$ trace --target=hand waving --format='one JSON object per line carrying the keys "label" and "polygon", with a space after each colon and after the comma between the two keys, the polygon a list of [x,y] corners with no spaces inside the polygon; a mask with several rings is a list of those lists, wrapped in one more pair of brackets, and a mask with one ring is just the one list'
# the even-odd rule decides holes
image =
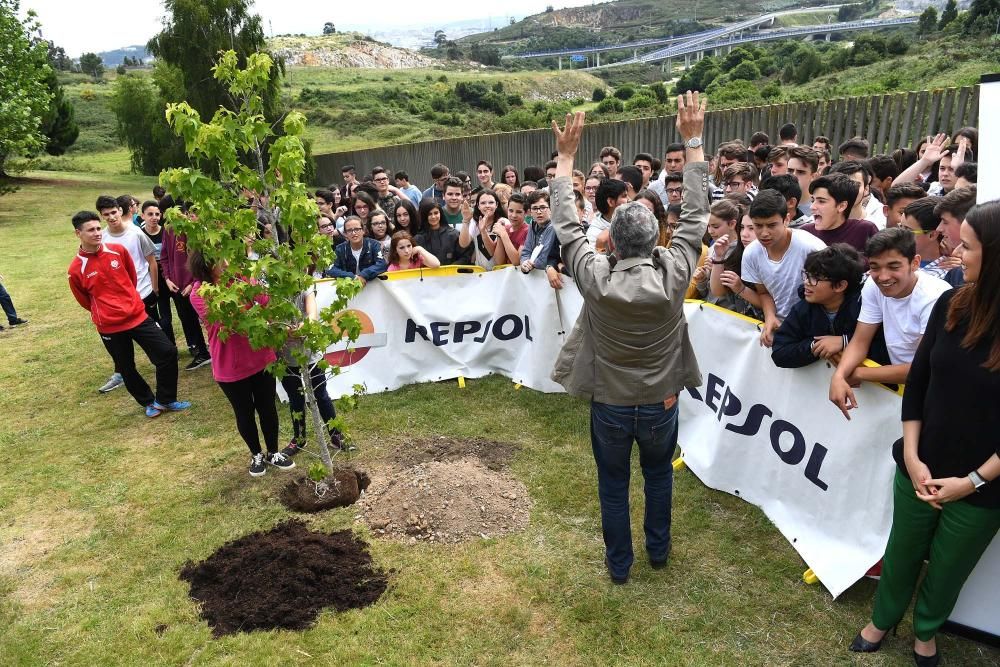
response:
{"label": "hand waving", "polygon": [[707,98],[700,96],[699,92],[688,91],[685,95],[678,95],[677,100],[677,112],[676,127],[684,140],[702,136]]}
{"label": "hand waving", "polygon": [[560,131],[558,124],[554,119],[552,122],[552,127],[555,137],[557,150],[560,157],[574,157],[578,149],[584,125],[585,112],[579,111],[574,114],[567,113],[564,130]]}
{"label": "hand waving", "polygon": [[942,158],[948,155],[950,151],[944,150],[949,138],[945,133],[938,133],[926,146],[923,159],[932,164],[937,162]]}

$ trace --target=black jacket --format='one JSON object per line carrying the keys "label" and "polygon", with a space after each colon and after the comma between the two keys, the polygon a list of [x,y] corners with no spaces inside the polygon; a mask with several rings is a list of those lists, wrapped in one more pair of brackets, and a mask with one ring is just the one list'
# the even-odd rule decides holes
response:
{"label": "black jacket", "polygon": [[[837,335],[843,337],[845,350],[855,331],[861,307],[861,292],[860,288],[845,295],[844,301],[831,324],[822,305],[808,303],[804,299],[804,288],[799,286],[800,301],[792,307],[784,321],[775,333],[772,348],[772,359],[777,367],[796,368],[808,365],[820,359],[813,355],[811,347],[814,337],[819,336]],[[881,326],[869,350],[868,358],[883,364],[888,363],[888,355]]]}

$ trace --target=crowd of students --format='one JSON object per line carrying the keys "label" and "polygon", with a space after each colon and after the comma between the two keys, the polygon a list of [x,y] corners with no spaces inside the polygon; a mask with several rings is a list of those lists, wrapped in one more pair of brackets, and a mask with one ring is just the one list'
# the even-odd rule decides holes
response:
{"label": "crowd of students", "polygon": [[[801,143],[793,124],[782,126],[776,146],[763,132],[721,143],[708,159],[709,222],[686,295],[762,320],[760,340],[779,367],[796,368],[824,359],[835,366],[828,396],[847,418],[857,406],[853,390],[860,382],[906,384],[939,301],[969,278],[961,257],[984,238],[969,241],[966,220],[976,201],[978,132],[969,127],[923,139],[885,155],[870,155],[866,140],[854,138],[835,148],[823,136]],[[291,468],[291,457],[304,444],[305,424],[295,420],[295,441],[279,453],[273,382],[262,371],[277,353],[251,350],[247,341],[221,341],[215,324],[202,331],[206,309],[198,285],[216,280],[220,268],[196,252],[189,256],[183,239],[161,224],[164,210],[175,203],[161,190],[143,204],[131,196],[97,198],[96,213],[82,212],[73,218],[82,247],[70,270],[70,284],[79,302],[89,310],[115,365],[115,375],[102,392],[123,383],[150,417],[190,405],[176,399],[177,357],[170,305],[177,311],[191,355],[188,371],[209,364],[235,410],[240,431],[252,453],[251,475],[263,474],[265,463]],[[550,216],[550,182],[557,178],[554,158],[540,166],[505,165],[497,172],[491,162],[480,159],[470,174],[439,163],[429,169],[431,185],[422,191],[405,172],[376,167],[360,177],[354,165],[342,168],[343,182],[316,190],[317,229],[334,247],[335,261],[317,275],[356,279],[364,286],[385,272],[474,264],[488,270],[508,264],[525,273],[544,270],[552,289],[561,289],[572,268],[566,265]],[[626,165],[620,150],[609,145],[590,161],[589,172],[572,170],[573,199],[581,232],[595,252],[614,255],[609,231],[618,209],[636,201],[651,212],[659,225],[658,246],[668,246],[681,224],[686,145],[669,144],[660,158],[641,151]],[[135,370],[132,341],[140,345],[157,367],[157,391],[153,393]],[[988,311],[986,324],[973,322],[972,346],[983,344],[982,332],[996,332],[998,312]],[[320,373],[313,378],[324,419],[334,416]],[[995,205],[980,216],[991,239],[997,222]],[[281,233],[279,217],[261,220],[262,233]],[[286,386],[302,412],[301,383]],[[262,453],[253,413],[259,418],[267,453]],[[878,648],[870,630],[859,650]],[[316,309],[304,299],[300,307],[304,318]],[[876,368],[861,365],[866,357],[881,363]],[[995,349],[989,358],[993,372],[997,364]],[[989,506],[1000,512],[1000,496]],[[912,480],[927,492],[926,480]],[[992,371],[983,382],[997,382]],[[991,467],[982,476],[996,478]]]}

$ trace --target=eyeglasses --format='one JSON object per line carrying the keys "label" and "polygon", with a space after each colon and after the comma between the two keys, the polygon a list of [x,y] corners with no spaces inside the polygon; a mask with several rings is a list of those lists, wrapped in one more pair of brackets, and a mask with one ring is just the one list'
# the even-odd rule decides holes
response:
{"label": "eyeglasses", "polygon": [[388,177],[377,177],[373,179],[376,182],[388,182]]}
{"label": "eyeglasses", "polygon": [[355,209],[358,210],[368,210],[368,205],[359,203],[355,205]]}
{"label": "eyeglasses", "polygon": [[817,286],[819,282],[830,281],[830,279],[811,275],[807,272],[803,271],[801,275],[804,284],[812,287]]}
{"label": "eyeglasses", "polygon": [[586,192],[595,192],[598,188],[598,186],[585,186],[585,188],[584,188]]}
{"label": "eyeglasses", "polygon": [[537,206],[532,206],[531,205],[530,210],[535,213],[540,212],[547,210],[549,210],[550,207],[546,205],[535,205]]}
{"label": "eyeglasses", "polygon": [[319,229],[328,229],[333,227],[335,225],[331,224],[320,224],[319,227]]}
{"label": "eyeglasses", "polygon": [[383,220],[380,220],[371,222],[372,227],[377,226],[386,226],[387,222]]}
{"label": "eyeglasses", "polygon": [[345,229],[343,233],[348,234],[362,233],[363,230],[360,228],[354,228],[350,229]]}
{"label": "eyeglasses", "polygon": [[677,187],[675,188],[666,188],[666,191],[669,196],[671,194],[676,195],[680,195],[684,192],[682,187]]}
{"label": "eyeglasses", "polygon": [[745,187],[746,182],[742,181],[727,181],[723,183],[723,187],[732,189]]}

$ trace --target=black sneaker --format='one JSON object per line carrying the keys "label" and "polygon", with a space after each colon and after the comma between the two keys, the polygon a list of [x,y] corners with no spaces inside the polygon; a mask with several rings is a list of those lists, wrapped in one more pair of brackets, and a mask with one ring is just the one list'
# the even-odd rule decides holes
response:
{"label": "black sneaker", "polygon": [[280,452],[274,452],[266,454],[266,462],[280,469],[287,470],[294,468],[296,464],[287,456]]}
{"label": "black sneaker", "polygon": [[249,474],[253,477],[263,476],[266,472],[266,467],[263,453],[258,453],[253,455],[250,463]]}
{"label": "black sneaker", "polygon": [[201,355],[193,357],[192,361],[185,366],[184,370],[191,371],[211,363],[211,357],[207,355]]}
{"label": "black sneaker", "polygon": [[300,444],[293,438],[285,448],[281,452],[284,456],[289,457],[294,457],[298,453],[308,444],[304,442]]}
{"label": "black sneaker", "polygon": [[10,327],[26,324],[28,323],[28,321],[24,319],[20,318],[17,318],[13,321],[9,322]]}

